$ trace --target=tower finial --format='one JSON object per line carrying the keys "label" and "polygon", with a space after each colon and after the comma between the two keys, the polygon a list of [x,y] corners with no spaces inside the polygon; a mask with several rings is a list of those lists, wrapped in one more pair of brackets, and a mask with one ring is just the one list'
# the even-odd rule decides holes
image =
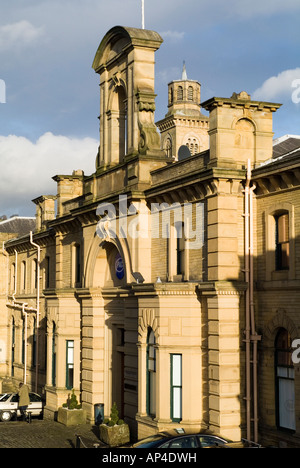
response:
{"label": "tower finial", "polygon": [[144,4],[144,0],[142,0],[142,29],[145,29],[145,11]]}
{"label": "tower finial", "polygon": [[183,63],[182,79],[182,81],[186,81],[188,79],[187,76],[185,61]]}

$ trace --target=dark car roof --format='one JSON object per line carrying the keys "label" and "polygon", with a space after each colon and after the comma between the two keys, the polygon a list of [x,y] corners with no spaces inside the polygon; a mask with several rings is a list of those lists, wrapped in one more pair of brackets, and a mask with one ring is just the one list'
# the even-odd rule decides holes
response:
{"label": "dark car roof", "polygon": [[208,435],[220,438],[228,442],[232,442],[232,441],[217,434],[205,429],[196,431],[195,429],[187,428],[177,428],[175,429],[165,430],[141,440],[140,440],[132,446],[135,447],[144,443],[151,442],[155,443],[155,440],[158,443],[164,439],[171,439],[181,437],[188,435]]}
{"label": "dark car roof", "polygon": [[197,432],[195,429],[187,428],[178,428],[176,429],[166,430],[158,433],[157,435],[161,435],[167,438],[171,438],[180,436],[189,435],[200,435],[198,434],[205,435],[210,435],[216,437],[220,437],[220,438],[228,440],[229,439],[225,438],[218,434],[214,433],[211,431],[204,429],[199,429]]}

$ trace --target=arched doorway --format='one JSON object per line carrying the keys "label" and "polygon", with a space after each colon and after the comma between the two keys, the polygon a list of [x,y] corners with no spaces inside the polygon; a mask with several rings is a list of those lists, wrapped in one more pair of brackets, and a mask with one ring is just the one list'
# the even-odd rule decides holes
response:
{"label": "arched doorway", "polygon": [[81,297],[82,321],[82,387],[86,389],[83,396],[87,410],[93,418],[93,404],[103,403],[105,416],[109,416],[112,405],[116,402],[119,412],[119,417],[125,417],[124,406],[125,356],[125,300],[121,293],[127,281],[126,266],[122,250],[115,239],[103,241],[96,237],[89,253],[86,269],[86,288]]}

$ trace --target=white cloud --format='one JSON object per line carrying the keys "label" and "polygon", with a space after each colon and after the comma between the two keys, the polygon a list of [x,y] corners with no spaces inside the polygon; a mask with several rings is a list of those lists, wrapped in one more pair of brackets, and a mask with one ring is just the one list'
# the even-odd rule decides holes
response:
{"label": "white cloud", "polygon": [[15,48],[23,47],[34,43],[42,36],[44,31],[42,27],[35,27],[33,24],[26,20],[23,20],[18,22],[0,26],[0,51],[6,51]]}
{"label": "white cloud", "polygon": [[294,92],[294,85],[295,81],[300,79],[300,68],[296,68],[294,69],[286,70],[280,73],[276,76],[272,76],[263,83],[261,87],[255,90],[252,94],[252,100],[261,100],[268,101],[284,99],[289,98],[292,100],[292,96]]}
{"label": "white cloud", "polygon": [[158,84],[162,84],[165,86],[167,82],[168,83],[172,81],[177,79],[180,80],[182,75],[182,68],[176,67],[167,67],[169,68],[164,68],[157,71],[156,73],[156,77]]}
{"label": "white cloud", "polygon": [[31,200],[41,195],[56,194],[56,185],[52,177],[59,174],[72,174],[73,170],[83,169],[87,175],[94,172],[98,143],[95,139],[89,138],[80,139],[54,135],[48,132],[43,135],[34,143],[23,137],[12,135],[6,137],[0,135],[0,162],[2,170],[2,175],[0,187],[0,214],[10,212],[19,212],[20,216],[25,213],[20,212],[25,205],[31,207]]}
{"label": "white cloud", "polygon": [[161,37],[165,40],[168,40],[173,43],[177,43],[183,40],[185,33],[183,32],[169,30],[160,33]]}

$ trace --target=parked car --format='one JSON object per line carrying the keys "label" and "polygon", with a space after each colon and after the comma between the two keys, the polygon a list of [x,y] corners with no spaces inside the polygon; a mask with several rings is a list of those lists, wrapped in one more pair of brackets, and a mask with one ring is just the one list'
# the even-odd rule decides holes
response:
{"label": "parked car", "polygon": [[[19,397],[17,393],[5,393],[0,395],[0,417],[1,421],[10,421],[13,417],[17,417],[21,416],[20,410],[18,409],[18,405]],[[35,393],[31,392],[29,394],[30,399],[30,403],[27,409],[28,413],[30,411],[32,416],[37,416],[41,417],[43,413],[43,402],[41,396]]]}
{"label": "parked car", "polygon": [[230,442],[225,445],[222,446],[220,445],[208,448],[264,448],[263,446],[258,443],[250,441],[246,439],[242,439],[241,441],[234,442]]}
{"label": "parked car", "polygon": [[181,449],[196,449],[227,444],[232,441],[207,431],[196,432],[190,432],[181,428],[176,430],[165,431],[146,438],[139,441],[131,446],[134,448],[142,448],[153,449],[151,448],[174,449],[176,448]]}

